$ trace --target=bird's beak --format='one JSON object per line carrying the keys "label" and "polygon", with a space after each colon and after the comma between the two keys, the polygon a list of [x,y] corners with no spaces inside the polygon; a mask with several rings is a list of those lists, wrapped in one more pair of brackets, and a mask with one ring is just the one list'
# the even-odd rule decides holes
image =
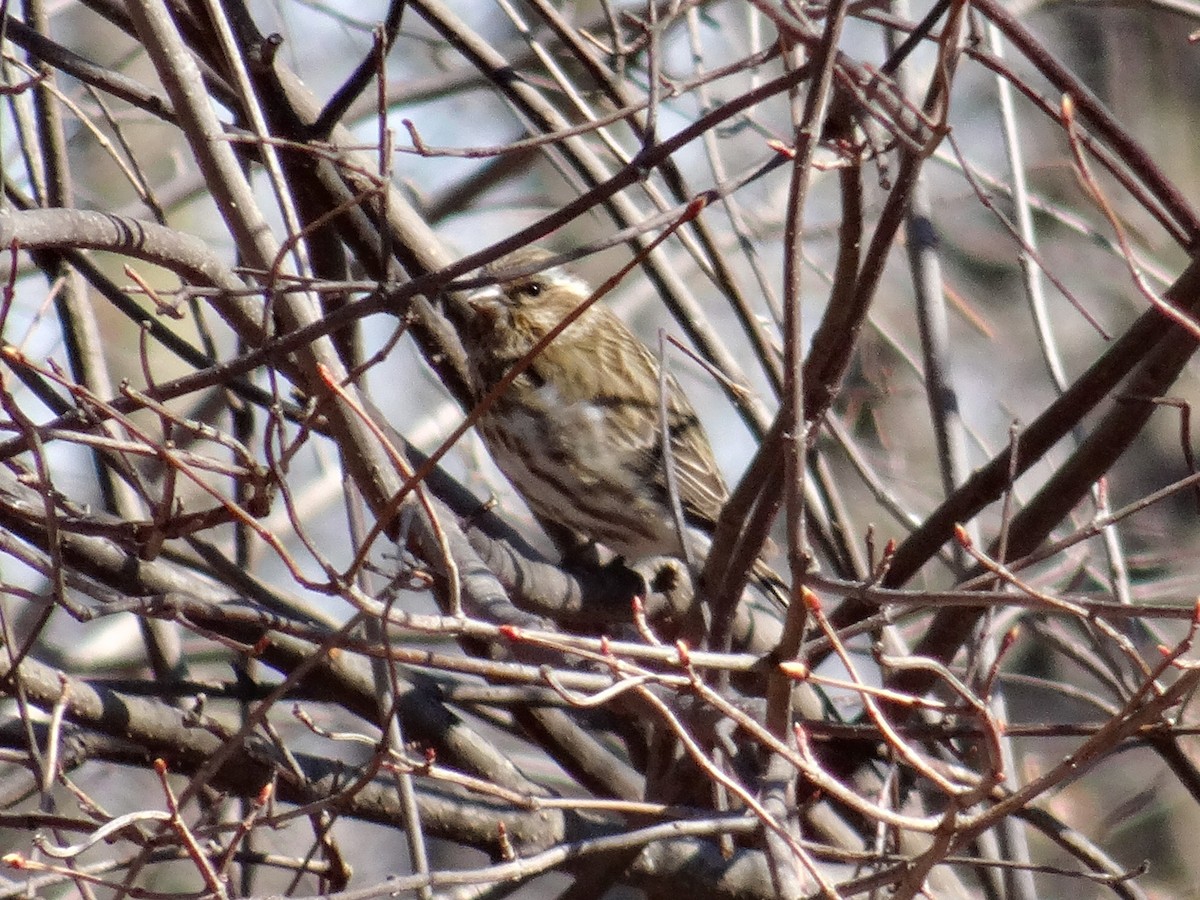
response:
{"label": "bird's beak", "polygon": [[489,322],[493,322],[498,319],[503,309],[502,303],[500,301],[502,294],[496,287],[490,287],[474,291],[465,298],[466,304],[476,315]]}

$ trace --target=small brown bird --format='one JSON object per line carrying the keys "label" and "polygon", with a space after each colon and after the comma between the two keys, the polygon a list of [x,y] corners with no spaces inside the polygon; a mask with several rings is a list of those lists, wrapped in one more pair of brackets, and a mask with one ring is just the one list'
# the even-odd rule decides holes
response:
{"label": "small brown bird", "polygon": [[[583,541],[597,541],[630,561],[656,556],[684,557],[684,547],[670,503],[661,419],[660,367],[657,357],[606,307],[594,303],[539,353],[477,422],[477,428],[496,463],[539,518],[569,530]],[[498,282],[466,297],[470,313],[460,327],[478,398],[485,396],[535,344],[593,293],[585,282],[562,266],[509,278],[508,273],[533,270],[552,255],[538,248],[525,248],[488,266],[482,273]],[[699,419],[674,378],[666,378],[665,407],[675,485],[684,520],[688,550],[701,562],[711,544],[716,521],[728,492]]]}

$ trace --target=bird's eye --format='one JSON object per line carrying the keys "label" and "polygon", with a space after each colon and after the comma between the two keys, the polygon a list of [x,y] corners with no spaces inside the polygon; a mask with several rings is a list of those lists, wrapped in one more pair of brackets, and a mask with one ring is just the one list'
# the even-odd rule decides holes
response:
{"label": "bird's eye", "polygon": [[521,293],[531,298],[535,298],[539,296],[543,289],[543,286],[537,282],[532,282],[522,287]]}

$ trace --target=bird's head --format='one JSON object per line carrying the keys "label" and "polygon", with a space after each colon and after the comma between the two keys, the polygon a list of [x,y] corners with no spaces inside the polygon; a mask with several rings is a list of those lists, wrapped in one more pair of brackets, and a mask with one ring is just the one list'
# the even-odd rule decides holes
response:
{"label": "bird's head", "polygon": [[[465,339],[477,349],[509,355],[530,348],[590,296],[591,290],[588,284],[564,266],[546,266],[554,255],[540,248],[523,248],[486,266],[480,274],[496,282],[465,295],[464,303],[469,313],[462,325]],[[587,327],[579,328],[575,324],[564,333],[564,340],[569,341]]]}

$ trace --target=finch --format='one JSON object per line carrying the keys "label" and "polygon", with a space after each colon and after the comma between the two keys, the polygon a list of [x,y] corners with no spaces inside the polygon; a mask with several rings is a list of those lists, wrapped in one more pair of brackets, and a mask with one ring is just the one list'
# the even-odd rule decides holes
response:
{"label": "finch", "polygon": [[[658,358],[606,307],[594,303],[543,348],[475,423],[495,462],[538,518],[568,531],[580,541],[596,541],[630,561],[659,556],[685,557],[684,544],[697,562],[703,561],[728,491],[699,418],[674,378],[665,379],[665,405]],[[525,248],[484,268],[483,275],[497,282],[465,297],[466,317],[459,325],[478,400],[487,395],[534,346],[592,294],[588,284],[567,269],[557,266],[527,274],[552,256],[539,248]],[[671,507],[667,465],[673,468],[674,487],[683,516],[682,536]],[[670,454],[664,454],[664,433],[669,435]]]}

